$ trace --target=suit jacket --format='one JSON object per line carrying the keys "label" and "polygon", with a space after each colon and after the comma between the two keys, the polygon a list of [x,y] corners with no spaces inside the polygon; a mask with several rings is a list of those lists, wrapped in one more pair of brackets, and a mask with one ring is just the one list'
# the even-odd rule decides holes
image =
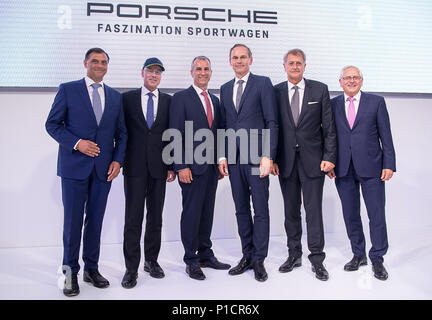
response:
{"label": "suit jacket", "polygon": [[291,174],[294,164],[296,153],[296,145],[298,145],[300,156],[300,160],[306,172],[309,177],[317,177],[325,174],[319,169],[321,161],[329,161],[335,164],[337,148],[336,133],[327,85],[317,81],[305,79],[305,87],[301,111],[296,128],[294,122],[288,96],[288,85],[287,81],[280,83],[275,86],[275,91],[278,105],[279,125],[279,145],[276,160],[282,177],[287,177]]}
{"label": "suit jacket", "polygon": [[[123,164],[126,147],[127,137],[122,104],[121,94],[117,91],[104,84],[105,104],[102,117],[98,127],[84,78],[79,80],[61,84],[46,122],[46,130],[59,144],[57,173],[60,177],[75,179],[86,179],[95,167],[99,179],[106,182],[109,165],[113,160]],[[99,156],[92,158],[73,148],[79,139],[91,140],[97,144],[100,149]]]}
{"label": "suit jacket", "polygon": [[[185,147],[189,142],[185,140],[185,121],[192,121],[193,125],[192,139],[198,129],[210,129],[208,123],[207,116],[199,96],[192,85],[188,88],[180,91],[173,95],[170,107],[170,128],[180,130],[183,139],[182,144],[182,162],[176,162],[175,160],[173,167],[176,172],[186,168],[190,168],[193,175],[200,175],[204,173],[208,167],[208,165],[213,165],[216,173],[217,171],[216,151],[217,133],[221,117],[220,112],[219,99],[211,93],[209,94],[214,108],[213,117],[213,123],[211,129],[213,135],[212,150],[207,150],[214,153],[211,156],[212,164],[205,163],[203,164],[197,163],[194,156],[192,163],[186,163],[185,152]],[[195,153],[196,148],[204,142],[202,141],[193,141],[193,153]]]}
{"label": "suit jacket", "polygon": [[167,142],[162,141],[162,136],[164,131],[169,128],[169,107],[171,100],[171,96],[159,91],[159,95],[156,119],[150,130],[142,110],[141,93],[143,88],[139,88],[125,93],[123,93],[123,105],[125,116],[125,120],[128,133],[128,140],[123,170],[123,174],[127,176],[146,176],[148,171],[153,178],[163,179],[167,177],[168,166],[162,161],[162,149],[166,146]]}
{"label": "suit jacket", "polygon": [[[277,109],[275,96],[272,84],[268,77],[260,76],[250,73],[247,83],[241,98],[239,110],[237,113],[233,100],[233,90],[235,79],[232,80],[222,85],[220,90],[222,122],[222,128],[236,131],[240,129],[246,129],[250,141],[253,134],[258,134],[258,156],[266,156],[274,160],[276,154],[278,138],[278,132]],[[262,129],[269,129],[270,133],[270,146],[263,149],[262,140]],[[249,152],[248,159],[249,164],[253,164]],[[237,139],[237,150],[239,150],[240,144],[239,139]],[[267,148],[271,154],[262,154]],[[254,133],[251,129],[258,129],[258,133]],[[249,151],[252,150],[249,145]]]}
{"label": "suit jacket", "polygon": [[390,169],[396,172],[395,156],[395,152],[392,139],[389,116],[387,110],[385,101],[383,97],[367,93],[361,92],[360,102],[358,108],[354,124],[352,130],[349,126],[345,109],[344,95],[343,94],[332,99],[331,102],[334,114],[337,132],[338,150],[337,162],[335,172],[337,177],[342,177],[347,174],[351,159],[357,174],[362,177],[380,177],[383,169]]}

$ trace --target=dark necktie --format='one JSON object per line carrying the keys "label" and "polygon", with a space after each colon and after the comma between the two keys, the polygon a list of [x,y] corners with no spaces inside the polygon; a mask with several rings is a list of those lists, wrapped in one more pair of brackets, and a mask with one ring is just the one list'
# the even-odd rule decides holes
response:
{"label": "dark necktie", "polygon": [[146,116],[146,120],[149,128],[151,128],[153,123],[154,123],[154,103],[153,98],[152,98],[154,94],[151,92],[150,92],[146,95],[148,95],[148,99]]}
{"label": "dark necktie", "polygon": [[294,86],[293,88],[295,91],[292,97],[291,102],[291,109],[295,125],[296,127],[298,123],[299,113],[299,97],[298,86]]}
{"label": "dark necktie", "polygon": [[202,91],[204,92],[200,93],[204,96],[206,107],[207,121],[208,119],[209,128],[213,127],[212,126],[213,121],[213,117],[211,105],[208,95],[206,91]]}
{"label": "dark necktie", "polygon": [[239,111],[241,98],[243,93],[243,86],[244,80],[239,80],[238,83],[238,85],[236,97],[236,103],[235,107],[238,114]]}
{"label": "dark necktie", "polygon": [[91,86],[93,87],[93,91],[92,96],[93,105],[92,105],[97,123],[99,125],[102,115],[103,112],[102,107],[101,99],[98,90],[98,88],[102,86],[101,84],[97,83],[93,83]]}

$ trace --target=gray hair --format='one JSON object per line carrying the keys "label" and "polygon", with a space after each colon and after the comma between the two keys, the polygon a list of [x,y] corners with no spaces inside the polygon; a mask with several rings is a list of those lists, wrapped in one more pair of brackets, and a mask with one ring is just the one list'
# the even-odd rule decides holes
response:
{"label": "gray hair", "polygon": [[304,52],[300,49],[299,48],[295,48],[290,50],[284,55],[283,62],[285,65],[288,55],[292,54],[293,55],[297,55],[295,56],[301,55],[304,61],[305,64],[306,62],[306,56]]}
{"label": "gray hair", "polygon": [[191,71],[193,71],[194,67],[194,62],[197,60],[204,60],[208,61],[210,68],[211,71],[211,62],[209,58],[205,56],[201,55],[202,56],[198,56],[193,59],[191,65]]}
{"label": "gray hair", "polygon": [[348,65],[343,67],[340,73],[340,79],[344,78],[343,77],[344,72],[348,69],[351,68],[355,68],[359,73],[362,79],[363,79],[363,75],[361,71],[358,67],[352,65]]}

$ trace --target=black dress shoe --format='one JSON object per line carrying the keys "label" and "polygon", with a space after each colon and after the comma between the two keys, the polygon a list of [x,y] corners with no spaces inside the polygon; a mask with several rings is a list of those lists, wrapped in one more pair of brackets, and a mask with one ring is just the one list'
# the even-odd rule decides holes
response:
{"label": "black dress shoe", "polygon": [[346,264],[345,263],[344,270],[347,271],[354,271],[358,270],[360,266],[368,265],[367,264],[367,258],[365,257],[358,257],[354,256],[351,261]]}
{"label": "black dress shoe", "polygon": [[268,275],[265,269],[263,261],[255,261],[255,264],[254,262],[253,267],[255,275],[255,279],[258,281],[263,282],[267,280],[268,279]]}
{"label": "black dress shoe", "polygon": [[135,287],[137,283],[138,273],[136,272],[126,271],[121,283],[122,287],[129,289]]}
{"label": "black dress shoe", "polygon": [[94,287],[101,288],[105,288],[109,286],[109,281],[101,275],[97,269],[93,269],[95,270],[85,270],[84,273],[83,280],[86,282],[92,283]]}
{"label": "black dress shoe", "polygon": [[197,280],[203,280],[206,278],[199,265],[198,264],[194,264],[192,265],[187,265],[186,268],[186,272],[189,276],[191,278]]}
{"label": "black dress shoe", "polygon": [[279,271],[279,272],[283,273],[290,272],[296,267],[300,267],[302,264],[302,262],[301,257],[297,258],[290,256],[289,256],[287,260],[280,266]]}
{"label": "black dress shoe", "polygon": [[[78,279],[77,274],[73,274],[69,276],[68,275],[65,281],[63,291],[64,295],[70,297],[77,296],[80,292],[78,283]],[[67,278],[70,277],[69,279]]]}
{"label": "black dress shoe", "polygon": [[372,263],[373,267],[374,276],[378,279],[381,280],[387,280],[388,276],[388,274],[382,262],[378,261]]}
{"label": "black dress shoe", "polygon": [[312,270],[315,274],[316,278],[320,279],[318,280],[326,281],[329,279],[329,275],[322,263],[317,263],[312,265]]}
{"label": "black dress shoe", "polygon": [[238,264],[238,265],[229,270],[229,274],[232,275],[238,275],[243,273],[249,269],[253,268],[252,267],[252,263],[251,259],[248,259],[243,257]]}
{"label": "black dress shoe", "polygon": [[219,270],[228,270],[231,266],[231,265],[219,262],[217,258],[213,256],[207,259],[201,260],[200,262],[200,266],[203,268],[207,267]]}
{"label": "black dress shoe", "polygon": [[150,276],[156,278],[164,278],[165,275],[163,270],[160,266],[156,261],[145,261],[144,267],[144,271],[149,272]]}

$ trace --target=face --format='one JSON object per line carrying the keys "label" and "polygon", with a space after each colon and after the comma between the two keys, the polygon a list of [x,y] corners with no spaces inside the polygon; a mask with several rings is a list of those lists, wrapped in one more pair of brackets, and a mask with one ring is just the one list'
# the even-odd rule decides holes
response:
{"label": "face", "polygon": [[193,70],[191,70],[191,75],[194,80],[194,84],[198,87],[203,90],[206,90],[209,82],[211,78],[212,72],[209,62],[206,60],[197,59],[194,63]]}
{"label": "face", "polygon": [[244,76],[248,73],[253,60],[252,57],[249,57],[248,49],[244,47],[240,46],[234,48],[231,53],[230,59],[230,63],[235,73],[238,78],[242,78]]}
{"label": "face", "polygon": [[342,77],[339,81],[340,85],[348,96],[354,96],[358,93],[362,86],[363,82],[363,80],[358,69],[356,68],[347,68],[344,72]]}
{"label": "face", "polygon": [[142,76],[144,80],[144,87],[148,89],[149,91],[153,91],[156,90],[160,83],[162,75],[162,68],[158,66],[151,66],[144,68],[142,71]]}
{"label": "face", "polygon": [[285,63],[284,64],[284,68],[287,74],[288,78],[288,79],[291,83],[296,84],[300,82],[303,78],[304,70],[305,72],[306,65],[301,54],[297,55],[291,54],[289,54],[286,59]]}
{"label": "face", "polygon": [[102,81],[104,76],[107,72],[108,66],[108,60],[107,56],[103,53],[100,53],[92,52],[87,60],[84,61],[84,65],[87,70],[87,76],[91,79],[96,82],[100,82]]}

